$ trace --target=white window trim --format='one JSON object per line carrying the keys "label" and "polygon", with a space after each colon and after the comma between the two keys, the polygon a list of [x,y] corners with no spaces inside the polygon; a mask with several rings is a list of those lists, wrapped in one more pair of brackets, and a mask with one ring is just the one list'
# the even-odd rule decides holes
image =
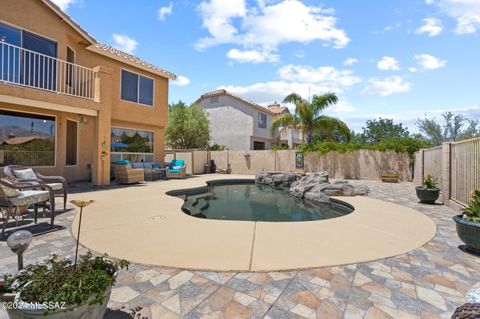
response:
{"label": "white window trim", "polygon": [[55,148],[54,165],[52,166],[33,166],[31,167],[40,168],[56,168],[57,166],[58,145],[57,141],[58,137],[58,130],[59,126],[57,116],[48,114],[34,112],[22,111],[14,109],[0,108],[0,110],[2,110],[12,112],[16,112],[26,114],[31,114],[44,116],[51,117],[55,118]]}
{"label": "white window trim", "polygon": [[[152,108],[154,108],[155,102],[155,79],[151,77],[143,75],[143,74],[136,72],[132,71],[129,69],[124,68],[120,68],[120,88],[119,92],[120,96],[119,95],[120,100],[126,102],[139,105],[146,106]],[[130,73],[135,74],[138,76],[137,87],[137,91],[138,93],[137,98],[137,102],[130,101],[128,100],[122,99],[122,71],[125,71]],[[140,76],[150,79],[153,81],[152,101],[152,105],[147,104],[139,102],[140,98]]]}
{"label": "white window trim", "polygon": [[65,159],[65,166],[68,167],[77,167],[79,164],[79,146],[80,142],[79,135],[80,128],[79,121],[71,118],[66,118],[65,125],[65,139],[67,143],[67,132],[68,126],[67,122],[69,121],[78,123],[77,124],[77,133],[76,146],[77,150],[76,155],[76,164],[74,165],[66,164],[66,156]]}

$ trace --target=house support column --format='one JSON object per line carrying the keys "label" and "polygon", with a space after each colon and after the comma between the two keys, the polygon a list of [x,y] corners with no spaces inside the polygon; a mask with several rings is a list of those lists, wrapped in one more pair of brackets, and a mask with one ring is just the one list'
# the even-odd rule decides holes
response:
{"label": "house support column", "polygon": [[94,131],[94,145],[92,171],[92,183],[95,185],[110,185],[110,154],[111,132],[112,95],[113,87],[113,69],[103,66],[98,66],[93,69],[98,72],[95,82],[95,100],[101,104],[101,107],[95,120]]}

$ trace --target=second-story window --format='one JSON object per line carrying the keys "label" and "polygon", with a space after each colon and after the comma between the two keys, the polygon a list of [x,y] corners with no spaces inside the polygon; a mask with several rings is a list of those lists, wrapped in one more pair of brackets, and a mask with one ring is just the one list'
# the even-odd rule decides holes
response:
{"label": "second-story window", "polygon": [[263,113],[258,113],[258,127],[261,128],[266,128],[267,126],[267,115]]}
{"label": "second-story window", "polygon": [[124,70],[121,70],[121,99],[124,100],[137,103],[153,106],[153,94],[154,86],[153,79],[142,76],[141,75]]}

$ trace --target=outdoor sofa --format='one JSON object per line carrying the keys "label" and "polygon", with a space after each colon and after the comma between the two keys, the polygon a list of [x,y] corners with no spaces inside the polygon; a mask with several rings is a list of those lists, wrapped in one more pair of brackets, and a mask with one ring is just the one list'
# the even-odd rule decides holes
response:
{"label": "outdoor sofa", "polygon": [[111,163],[114,170],[115,179],[117,183],[124,184],[130,184],[137,183],[145,181],[144,174],[144,168],[133,168],[131,163],[126,160],[122,161],[118,161]]}

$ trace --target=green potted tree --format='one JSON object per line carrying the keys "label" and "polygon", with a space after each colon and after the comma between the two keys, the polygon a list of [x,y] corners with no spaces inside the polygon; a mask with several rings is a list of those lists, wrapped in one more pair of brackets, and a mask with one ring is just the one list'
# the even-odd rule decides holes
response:
{"label": "green potted tree", "polygon": [[437,199],[438,199],[440,194],[440,189],[436,186],[438,185],[437,180],[437,178],[435,178],[430,174],[428,174],[425,178],[421,186],[416,187],[416,193],[418,198],[419,198],[421,203],[430,204],[434,204]]}
{"label": "green potted tree", "polygon": [[14,302],[17,309],[8,315],[21,315],[26,318],[68,319],[93,318],[103,318],[106,311],[112,288],[116,281],[116,276],[119,269],[128,268],[129,263],[124,260],[115,261],[103,256],[95,256],[90,252],[80,257],[76,264],[69,258],[59,259],[53,254],[46,262],[29,265],[13,276],[5,276],[3,282],[3,291],[8,292],[7,297],[11,298],[11,293],[15,294]]}
{"label": "green potted tree", "polygon": [[460,239],[465,243],[467,250],[468,250],[476,254],[480,254],[480,189],[477,189],[472,192],[471,204],[468,207],[464,209],[463,214],[454,216],[453,219],[455,221],[457,233]]}

